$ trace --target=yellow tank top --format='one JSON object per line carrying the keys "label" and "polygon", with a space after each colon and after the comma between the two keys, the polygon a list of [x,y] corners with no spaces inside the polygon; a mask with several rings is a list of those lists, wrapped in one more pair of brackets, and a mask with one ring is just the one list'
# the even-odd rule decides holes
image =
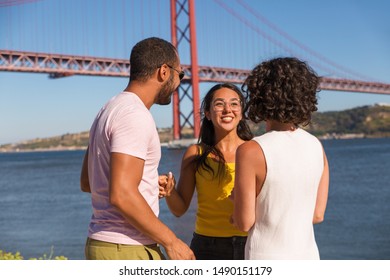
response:
{"label": "yellow tank top", "polygon": [[[196,187],[198,204],[197,211],[195,228],[195,232],[202,235],[216,237],[246,236],[248,234],[239,230],[233,225],[230,222],[230,218],[233,212],[233,202],[229,197],[232,191],[234,185],[235,169],[235,163],[226,163],[226,167],[225,176],[214,175],[201,167],[196,173]],[[216,175],[218,171],[218,163],[208,156],[206,160]]]}

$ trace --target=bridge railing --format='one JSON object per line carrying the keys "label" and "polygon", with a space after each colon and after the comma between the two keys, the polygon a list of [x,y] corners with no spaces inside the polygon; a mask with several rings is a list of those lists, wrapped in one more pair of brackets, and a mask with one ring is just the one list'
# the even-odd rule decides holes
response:
{"label": "bridge railing", "polygon": [[[73,56],[57,54],[53,54],[26,52],[6,50],[0,50],[0,71],[28,72],[49,74],[51,78],[56,78],[77,75],[110,76],[115,77],[128,77],[130,68],[129,60],[119,59],[104,58],[81,56]],[[380,94],[390,94],[390,84],[355,80],[322,77],[319,89],[324,90],[356,92]],[[245,80],[250,70],[205,66],[199,66],[199,82],[228,82],[240,84]],[[184,83],[190,81],[191,73],[191,65],[181,65],[186,75],[183,80]]]}

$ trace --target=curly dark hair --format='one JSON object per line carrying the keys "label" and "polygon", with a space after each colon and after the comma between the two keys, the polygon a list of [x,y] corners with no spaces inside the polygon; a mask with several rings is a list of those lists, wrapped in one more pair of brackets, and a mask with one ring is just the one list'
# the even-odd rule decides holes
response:
{"label": "curly dark hair", "polygon": [[319,86],[320,78],[308,64],[296,58],[290,57],[272,59],[261,63],[254,68],[245,81],[242,86],[242,90],[247,94],[247,105],[244,111],[247,115],[249,119],[256,123],[266,120],[275,120],[284,123],[292,123],[297,126],[300,125],[308,125],[311,121],[312,112],[317,111],[317,99],[316,95],[319,90]]}
{"label": "curly dark hair", "polygon": [[[224,170],[225,160],[223,155],[216,146],[215,131],[212,121],[203,116],[205,112],[209,112],[211,110],[211,106],[215,92],[220,89],[225,88],[231,89],[236,92],[240,99],[242,108],[246,107],[245,106],[245,98],[243,94],[238,87],[233,84],[229,83],[224,83],[220,84],[217,84],[210,89],[205,96],[202,102],[201,107],[201,114],[203,115],[198,143],[203,149],[202,154],[199,150],[199,153],[195,160],[196,171],[201,167],[208,171],[213,172],[212,168],[208,165],[206,160],[208,155],[211,153],[215,155],[219,160],[219,165],[218,174],[223,174],[219,171]],[[237,133],[240,138],[244,140],[250,140],[254,137],[243,115],[237,127]]]}

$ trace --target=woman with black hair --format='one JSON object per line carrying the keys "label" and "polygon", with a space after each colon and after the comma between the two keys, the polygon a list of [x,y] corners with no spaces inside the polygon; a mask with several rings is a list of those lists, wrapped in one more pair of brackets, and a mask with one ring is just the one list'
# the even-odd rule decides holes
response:
{"label": "woman with black hair", "polygon": [[217,260],[228,259],[244,259],[244,250],[247,233],[239,230],[231,223],[231,216],[233,212],[233,202],[229,197],[234,186],[236,149],[246,141],[252,139],[253,136],[243,117],[243,111],[245,103],[245,99],[239,88],[232,84],[218,84],[211,88],[204,98],[202,104],[201,109],[203,116],[198,144],[190,146],[186,151],[182,160],[180,176],[176,188],[166,191],[166,201],[171,211],[175,216],[179,217],[185,213],[189,207],[196,188],[198,205],[197,209],[195,230],[191,244],[191,248],[197,259],[212,259]]}

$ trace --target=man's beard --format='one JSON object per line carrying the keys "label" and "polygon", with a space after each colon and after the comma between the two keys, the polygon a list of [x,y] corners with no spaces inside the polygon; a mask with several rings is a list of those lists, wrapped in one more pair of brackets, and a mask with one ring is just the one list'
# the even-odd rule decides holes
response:
{"label": "man's beard", "polygon": [[171,101],[172,93],[177,89],[174,87],[174,83],[172,75],[171,77],[167,82],[162,88],[160,91],[159,95],[157,96],[156,101],[155,103],[161,105],[167,105],[171,103]]}

